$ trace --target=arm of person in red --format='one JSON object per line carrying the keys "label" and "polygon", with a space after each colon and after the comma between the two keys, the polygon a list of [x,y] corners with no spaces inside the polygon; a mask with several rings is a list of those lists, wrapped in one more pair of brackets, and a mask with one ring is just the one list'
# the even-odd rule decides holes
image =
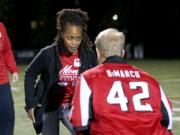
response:
{"label": "arm of person in red", "polygon": [[16,61],[15,61],[13,53],[11,48],[11,44],[9,38],[5,27],[3,23],[0,23],[2,31],[1,35],[3,39],[4,45],[3,53],[4,57],[4,61],[6,66],[8,70],[12,75],[12,82],[14,82],[18,81],[19,77],[18,74],[18,70],[16,65]]}

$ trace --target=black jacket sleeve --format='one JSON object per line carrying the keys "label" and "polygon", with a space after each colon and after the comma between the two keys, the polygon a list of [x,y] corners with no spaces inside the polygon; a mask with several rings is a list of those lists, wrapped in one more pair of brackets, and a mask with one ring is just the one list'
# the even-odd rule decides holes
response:
{"label": "black jacket sleeve", "polygon": [[169,118],[168,113],[162,101],[161,104],[161,111],[163,115],[161,122],[161,125],[167,128],[169,123]]}
{"label": "black jacket sleeve", "polygon": [[25,72],[24,88],[25,90],[25,98],[26,110],[28,110],[36,106],[38,102],[37,98],[34,96],[35,92],[36,80],[37,82],[38,77],[43,71],[45,66],[44,66],[45,64],[44,49],[41,49],[40,52],[39,52],[28,66]]}

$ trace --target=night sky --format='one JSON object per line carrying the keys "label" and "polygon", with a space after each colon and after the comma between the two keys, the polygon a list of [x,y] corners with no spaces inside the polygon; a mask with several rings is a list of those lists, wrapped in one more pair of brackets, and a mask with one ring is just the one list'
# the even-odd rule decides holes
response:
{"label": "night sky", "polygon": [[[180,44],[179,40],[180,38],[180,28],[179,24],[180,12],[179,4],[174,1],[161,1],[163,2],[153,0],[149,1],[143,0],[106,0],[100,1],[96,0],[30,0],[28,1],[12,1],[13,8],[11,20],[5,23],[9,32],[14,31],[14,32],[9,34],[12,42],[14,46],[12,47],[15,49],[22,49],[26,48],[29,49],[40,48],[52,43],[53,39],[56,34],[55,23],[56,12],[64,8],[80,8],[88,13],[90,20],[88,23],[88,34],[93,41],[95,37],[101,29],[102,30],[109,27],[115,27],[125,32],[126,36],[126,43],[132,43],[133,46],[141,42],[144,46],[145,52],[145,57],[150,58],[180,58],[180,54],[177,48]],[[119,17],[118,21],[114,22],[112,19],[112,15],[116,13]],[[38,24],[36,29],[32,29],[30,26],[33,20]]]}

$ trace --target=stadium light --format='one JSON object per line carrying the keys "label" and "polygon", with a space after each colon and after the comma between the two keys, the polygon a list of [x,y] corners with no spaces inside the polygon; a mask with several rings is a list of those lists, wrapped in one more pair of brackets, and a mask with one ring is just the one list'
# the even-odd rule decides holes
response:
{"label": "stadium light", "polygon": [[118,15],[116,14],[115,13],[112,17],[113,22],[114,21],[117,21],[118,19]]}

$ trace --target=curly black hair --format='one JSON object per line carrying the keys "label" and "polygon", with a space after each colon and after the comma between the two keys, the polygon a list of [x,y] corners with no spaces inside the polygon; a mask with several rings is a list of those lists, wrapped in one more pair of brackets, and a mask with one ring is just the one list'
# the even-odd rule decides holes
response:
{"label": "curly black hair", "polygon": [[86,12],[81,11],[83,10],[77,9],[64,9],[62,10],[58,12],[57,11],[56,17],[57,15],[57,27],[56,27],[58,31],[62,31],[63,33],[66,24],[69,23],[75,25],[81,26],[85,32],[86,30],[87,32],[87,23],[86,23],[89,19],[89,18]]}
{"label": "curly black hair", "polygon": [[86,32],[88,27],[87,22],[89,19],[88,14],[80,9],[63,9],[59,11],[58,11],[56,15],[56,27],[57,31],[58,31],[56,36],[55,39],[56,42],[61,44],[63,42],[62,39],[61,35],[60,33],[65,31],[65,28],[67,24],[77,25],[78,26],[82,27],[83,31],[83,35],[81,44],[80,48],[81,46],[85,47],[89,47],[88,48],[93,46],[94,45],[90,39]]}

